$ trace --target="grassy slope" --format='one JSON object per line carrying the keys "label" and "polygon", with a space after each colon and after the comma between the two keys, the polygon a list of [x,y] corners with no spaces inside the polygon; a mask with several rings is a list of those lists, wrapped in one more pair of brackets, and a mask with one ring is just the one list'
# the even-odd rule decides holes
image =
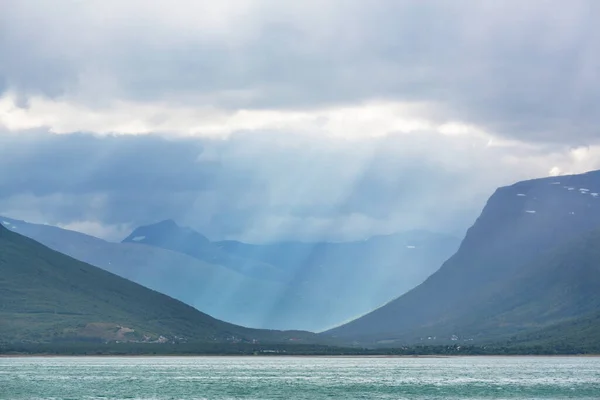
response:
{"label": "grassy slope", "polygon": [[472,309],[472,314],[457,321],[456,325],[472,334],[483,332],[500,334],[504,332],[535,331],[557,324],[571,325],[574,319],[583,318],[600,309],[600,231],[594,231],[557,249],[551,250],[545,255],[532,262],[511,280],[502,283],[496,287],[490,287],[488,296]]}
{"label": "grassy slope", "polygon": [[96,266],[132,281],[180,300],[219,319],[239,325],[257,328],[266,328],[281,329],[281,325],[266,325],[267,319],[282,296],[298,297],[287,293],[284,285],[280,282],[252,278],[221,265],[207,263],[182,253],[148,245],[133,243],[114,243],[80,233],[46,225],[31,224],[0,216],[0,223],[4,223],[13,231],[33,239],[52,249],[89,264]]}
{"label": "grassy slope", "polygon": [[[222,265],[203,261],[182,253],[143,243],[132,238],[157,239],[140,227],[125,243],[112,243],[80,233],[46,225],[32,224],[0,216],[0,222],[13,231],[31,238],[55,250],[180,300],[219,319],[239,325],[267,329],[303,329],[319,331],[368,312],[418,284],[433,272],[458,247],[458,239],[438,234],[416,231],[384,236],[377,236],[365,241],[338,243],[308,243],[294,242],[253,245],[230,241],[213,243],[217,248],[237,259],[238,269],[259,264],[272,264],[289,277],[287,282],[281,282],[281,275],[271,274],[269,279],[257,279]],[[189,247],[206,245],[206,238],[192,232],[192,238],[199,236]],[[173,237],[184,236],[189,229],[177,228]],[[158,229],[156,234],[163,235],[163,229]]]}
{"label": "grassy slope", "polygon": [[587,352],[600,354],[600,311],[596,311],[583,317],[576,318],[563,321],[540,330],[517,336],[512,338],[511,344],[522,346],[542,346],[559,350],[563,348],[575,348]]}
{"label": "grassy slope", "polygon": [[[495,283],[486,285],[479,293],[477,300],[458,308],[449,311],[447,319],[430,325],[414,328],[411,336],[407,336],[399,341],[409,342],[420,337],[436,337],[444,341],[454,334],[462,338],[475,338],[476,342],[501,342],[514,335],[518,343],[531,344],[560,343],[574,345],[585,342],[587,346],[600,344],[600,321],[598,313],[600,309],[600,231],[593,231],[557,248],[548,250],[545,254],[526,264],[509,279],[499,279]],[[391,345],[399,343],[394,341]]]}
{"label": "grassy slope", "polygon": [[337,336],[367,341],[387,340],[412,341],[423,336],[439,337],[453,334],[478,335],[495,340],[499,335],[519,333],[523,329],[538,329],[570,317],[582,316],[598,304],[598,268],[584,259],[599,260],[592,247],[585,250],[587,255],[580,253],[580,249],[566,250],[569,255],[548,254],[600,226],[600,198],[567,189],[583,188],[600,193],[600,172],[590,174],[562,177],[558,185],[554,178],[522,182],[498,190],[489,200],[481,215],[469,230],[458,252],[424,283],[406,294],[365,316],[328,332]]}
{"label": "grassy slope", "polygon": [[[161,335],[170,338],[181,337],[191,341],[226,341],[233,336],[249,340],[254,339],[266,341],[285,341],[291,337],[313,337],[307,333],[258,330],[244,328],[217,320],[183,303],[100,269],[78,261],[48,248],[34,241],[0,227],[0,338],[4,341],[25,340],[42,341],[85,337],[111,339],[139,337],[145,334],[155,338]],[[129,328],[119,330],[119,326]],[[133,328],[133,333],[126,332]]]}

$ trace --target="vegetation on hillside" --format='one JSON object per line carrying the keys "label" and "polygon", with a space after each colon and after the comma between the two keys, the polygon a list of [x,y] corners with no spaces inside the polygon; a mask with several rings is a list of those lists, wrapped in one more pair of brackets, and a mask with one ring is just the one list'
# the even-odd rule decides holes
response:
{"label": "vegetation on hillside", "polygon": [[30,239],[12,232],[0,226],[0,342],[54,342],[86,339],[96,341],[187,342],[242,342],[265,341],[279,342],[313,339],[314,335],[304,332],[288,332],[248,329],[217,320],[181,302],[100,269],[78,261],[48,248]]}
{"label": "vegetation on hillside", "polygon": [[391,348],[340,347],[314,344],[281,344],[219,343],[205,343],[154,344],[144,343],[106,343],[70,342],[68,343],[22,343],[0,344],[0,355],[190,355],[248,355],[281,356],[299,355],[314,356],[467,356],[490,355],[575,355],[600,354],[600,347],[575,346],[564,344],[559,346],[538,344],[533,345],[513,345],[503,344],[480,346],[482,345],[434,345]]}
{"label": "vegetation on hillside", "polygon": [[391,346],[416,343],[423,337],[450,340],[453,336],[471,339],[477,343],[499,342],[513,336],[523,336],[575,318],[582,318],[600,308],[600,232],[594,230],[600,226],[600,200],[588,194],[590,188],[599,187],[598,174],[563,177],[563,182],[574,187],[589,188],[580,193],[555,184],[551,180],[539,180],[519,183],[499,190],[491,197],[481,215],[468,232],[458,252],[424,283],[390,303],[354,321],[329,331],[332,335],[365,343],[387,343]]}

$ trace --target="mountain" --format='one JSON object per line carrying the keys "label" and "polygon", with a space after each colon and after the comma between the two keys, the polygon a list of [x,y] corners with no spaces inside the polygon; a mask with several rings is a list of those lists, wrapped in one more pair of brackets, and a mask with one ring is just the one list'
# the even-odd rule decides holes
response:
{"label": "mountain", "polygon": [[233,256],[222,251],[201,234],[187,227],[181,227],[171,220],[166,220],[155,224],[140,227],[134,230],[128,237],[124,239],[122,243],[131,243],[144,244],[169,250],[188,255],[202,261],[213,264],[222,265],[250,277],[278,281],[285,280],[281,270],[266,263],[256,262]]}
{"label": "mountain", "polygon": [[363,241],[339,243],[319,242],[315,243],[285,242],[258,245],[232,241],[211,242],[203,236],[189,228],[180,227],[172,221],[164,221],[136,229],[124,242],[158,246],[205,259],[211,254],[210,260],[217,260],[222,263],[239,263],[245,267],[237,270],[244,273],[250,269],[245,266],[265,265],[276,271],[276,280],[282,283],[281,295],[272,301],[272,307],[258,312],[267,327],[289,328],[296,327],[316,331],[325,329],[368,312],[390,300],[399,291],[407,291],[427,278],[456,249],[458,242],[454,237],[422,231],[375,237]]}
{"label": "mountain", "polygon": [[525,334],[512,337],[510,341],[511,345],[525,347],[541,346],[559,351],[563,349],[574,349],[578,352],[592,354],[600,354],[600,310],[585,316],[569,319],[536,331]]}
{"label": "mountain", "polygon": [[599,308],[600,279],[599,274],[600,257],[596,250],[600,244],[600,235],[594,230],[600,227],[600,171],[584,174],[531,180],[498,189],[489,200],[479,218],[469,230],[458,251],[435,273],[419,286],[371,313],[328,332],[336,336],[364,341],[392,343],[417,341],[424,337],[435,339],[458,337],[485,340],[527,331],[541,330],[570,318],[576,318]]}
{"label": "mountain", "polygon": [[269,331],[250,329],[220,321],[181,302],[93,266],[84,263],[52,250],[30,239],[0,227],[0,337],[3,342],[41,342],[87,340],[102,341],[181,341],[185,342],[198,341],[222,342],[259,340],[279,342],[299,337],[312,337],[309,333]]}
{"label": "mountain", "polygon": [[131,243],[113,243],[77,232],[47,225],[33,224],[0,216],[0,223],[11,230],[31,238],[55,250],[133,281],[142,285],[173,297],[221,319],[244,326],[261,327],[265,326],[264,316],[273,306],[273,302],[283,295],[283,287],[280,283],[252,278],[220,265],[204,262],[184,254],[156,247]]}
{"label": "mountain", "polygon": [[[210,242],[203,235],[169,221],[138,228],[122,243],[112,243],[77,232],[0,217],[0,222],[10,229],[32,238],[53,249],[116,274],[185,302],[220,319],[240,325],[257,328],[323,330],[352,319],[386,303],[398,294],[411,289],[436,270],[458,248],[458,240],[453,237],[427,232],[409,232],[344,243],[308,243],[292,242],[255,245],[232,241]],[[262,276],[249,266],[259,266],[264,271],[273,271]]]}
{"label": "mountain", "polygon": [[286,289],[287,296],[281,298],[271,319],[276,327],[281,323],[285,325],[289,317],[304,321],[311,321],[312,327],[320,328],[333,326],[336,320],[341,322],[366,313],[387,302],[397,294],[408,291],[431,275],[457,249],[458,241],[455,237],[423,231],[411,231],[392,235],[376,236],[362,241],[337,243],[325,242],[316,243],[286,242],[258,245],[254,245],[231,241],[214,243],[229,254],[279,266],[290,276]]}

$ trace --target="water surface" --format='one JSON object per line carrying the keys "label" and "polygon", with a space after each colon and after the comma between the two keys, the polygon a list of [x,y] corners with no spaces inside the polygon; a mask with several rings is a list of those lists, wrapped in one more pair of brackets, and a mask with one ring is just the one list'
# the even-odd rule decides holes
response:
{"label": "water surface", "polygon": [[374,358],[250,357],[145,357],[128,358],[80,357],[76,358],[0,358],[0,399],[7,399],[294,399],[499,399],[600,399],[600,357],[469,357],[447,358]]}

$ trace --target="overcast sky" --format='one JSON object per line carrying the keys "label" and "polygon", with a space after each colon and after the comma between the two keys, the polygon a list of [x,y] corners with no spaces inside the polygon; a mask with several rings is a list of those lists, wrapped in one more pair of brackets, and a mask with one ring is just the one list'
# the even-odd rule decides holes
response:
{"label": "overcast sky", "polygon": [[460,234],[472,223],[495,188],[522,179],[600,169],[600,24],[600,1],[497,1],[305,0],[301,2],[250,0],[210,1],[0,0],[0,214],[72,228],[113,240],[126,236],[133,227],[171,217],[214,238],[235,238],[256,242],[281,239],[344,240],[413,229],[427,229]]}

